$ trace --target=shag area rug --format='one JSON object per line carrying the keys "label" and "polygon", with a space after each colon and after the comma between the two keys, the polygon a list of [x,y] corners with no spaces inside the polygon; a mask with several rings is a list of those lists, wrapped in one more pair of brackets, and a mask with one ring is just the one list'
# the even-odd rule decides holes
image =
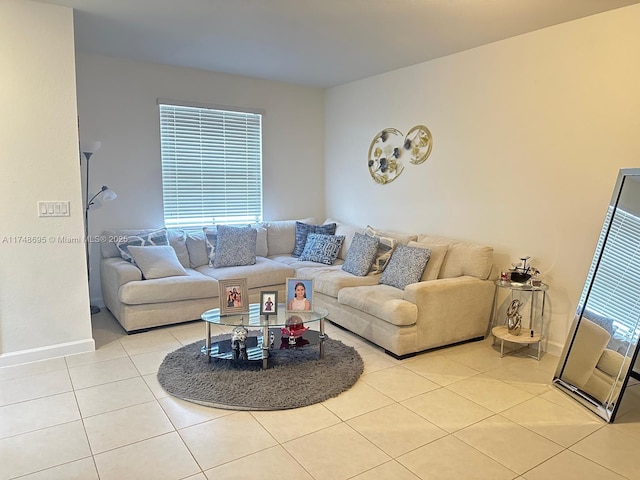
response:
{"label": "shag area rug", "polygon": [[[324,343],[324,359],[319,359],[319,345],[293,349],[270,348],[269,369],[261,370],[262,362],[237,361],[212,358],[210,363],[201,351],[204,340],[187,345],[167,355],[160,366],[157,375],[159,382],[168,393],[187,401],[217,408],[239,410],[276,410],[297,408],[321,402],[337,395],[353,386],[363,372],[363,361],[355,349],[336,340],[327,337]],[[228,339],[230,335],[212,336],[212,342]],[[258,332],[250,332],[249,336],[256,336]]]}

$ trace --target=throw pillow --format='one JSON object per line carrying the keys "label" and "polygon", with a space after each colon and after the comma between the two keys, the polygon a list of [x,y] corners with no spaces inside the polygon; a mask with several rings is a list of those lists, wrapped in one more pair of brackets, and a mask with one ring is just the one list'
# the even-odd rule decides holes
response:
{"label": "throw pillow", "polygon": [[425,248],[411,247],[402,244],[398,244],[395,249],[388,264],[385,269],[380,278],[380,283],[403,289],[410,284],[419,282],[430,257],[430,250]]}
{"label": "throw pillow", "polygon": [[217,228],[217,236],[213,266],[216,268],[222,267],[252,265],[256,263],[256,255],[257,233],[256,229],[249,226],[245,227],[239,227],[220,225]]}
{"label": "throw pillow", "polygon": [[342,269],[347,272],[359,276],[366,276],[377,254],[379,241],[377,237],[370,236],[355,232],[354,235],[344,263]]}
{"label": "throw pillow", "polygon": [[305,247],[308,235],[312,233],[331,235],[335,235],[336,223],[317,225],[306,224],[302,222],[296,221],[296,238],[295,247],[292,256],[299,257],[302,253]]}
{"label": "throw pillow", "polygon": [[173,247],[169,246],[131,246],[127,249],[142,272],[145,279],[154,279],[175,276],[184,276],[188,275],[186,271],[181,264]]}
{"label": "throw pillow", "polygon": [[205,235],[203,231],[186,232],[186,244],[189,256],[189,265],[191,268],[195,268],[209,264],[208,263],[208,259]]}
{"label": "throw pillow", "polygon": [[209,266],[213,268],[215,252],[215,248],[217,240],[217,227],[203,227],[203,231],[205,236],[205,244]]}
{"label": "throw pillow", "polygon": [[387,265],[398,242],[394,238],[378,235],[378,232],[368,225],[364,232],[364,234],[378,239],[378,248],[376,256],[368,274],[379,274],[383,272]]}
{"label": "throw pillow", "polygon": [[345,237],[344,236],[330,235],[324,234],[312,233],[308,235],[304,249],[299,257],[299,261],[311,261],[328,265],[333,265],[339,252]]}
{"label": "throw pillow", "polygon": [[136,264],[129,252],[129,246],[160,246],[169,245],[167,234],[167,230],[163,228],[146,234],[127,236],[126,240],[121,242],[117,243],[117,247],[123,259],[131,263]]}

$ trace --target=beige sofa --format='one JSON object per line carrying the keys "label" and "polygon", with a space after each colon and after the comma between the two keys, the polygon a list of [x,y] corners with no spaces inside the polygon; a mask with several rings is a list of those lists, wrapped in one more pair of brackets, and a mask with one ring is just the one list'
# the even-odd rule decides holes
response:
{"label": "beige sofa", "polygon": [[[256,264],[238,267],[213,268],[207,265],[203,236],[186,236],[180,231],[169,231],[169,241],[189,275],[145,280],[137,267],[121,258],[115,244],[108,242],[102,243],[101,277],[104,303],[128,332],[169,324],[198,319],[203,311],[219,306],[218,280],[230,278],[247,278],[250,301],[257,301],[260,290],[277,290],[284,299],[286,278],[313,278],[313,305],[328,308],[329,320],[384,348],[388,353],[398,357],[409,356],[421,351],[483,337],[490,319],[494,288],[491,280],[493,248],[436,236],[387,232],[375,232],[382,236],[391,237],[401,244],[431,249],[431,256],[420,280],[402,289],[380,283],[380,274],[357,276],[343,270],[342,266],[356,232],[362,233],[365,228],[328,220],[324,223],[337,223],[335,235],[343,235],[345,239],[335,263],[330,266],[315,262],[301,261],[291,255],[295,246],[295,220],[266,222],[259,227]],[[108,231],[104,236],[109,239],[117,235],[130,235],[141,231]],[[300,221],[307,223],[315,223],[311,217]]]}

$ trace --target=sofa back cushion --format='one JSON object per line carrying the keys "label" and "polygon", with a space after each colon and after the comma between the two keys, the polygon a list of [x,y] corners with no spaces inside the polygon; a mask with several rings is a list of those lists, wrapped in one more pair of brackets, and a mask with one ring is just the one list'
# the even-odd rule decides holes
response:
{"label": "sofa back cushion", "polygon": [[309,218],[297,220],[266,221],[262,224],[267,230],[267,246],[268,256],[287,254],[290,255],[294,251],[296,238],[296,221],[298,221],[309,224],[315,223],[315,218],[309,216]]}
{"label": "sofa back cushion", "polygon": [[493,264],[493,248],[472,243],[452,240],[445,237],[426,235],[420,235],[417,242],[431,244],[449,244],[438,278],[453,278],[466,275],[475,277],[484,280],[489,279]]}
{"label": "sofa back cushion", "polygon": [[338,259],[346,260],[352,242],[356,233],[363,233],[365,228],[352,225],[335,220],[331,218],[327,218],[323,224],[330,224],[335,223],[336,225],[335,235],[345,236],[342,246],[338,255]]}
{"label": "sofa back cushion", "polygon": [[[135,229],[107,230],[103,232],[101,242],[101,254],[103,258],[112,258],[121,256],[117,246],[118,241],[123,241],[125,237],[134,236],[142,236],[158,230],[156,227],[151,229]],[[182,266],[186,268],[190,267],[189,259],[189,255],[186,244],[186,235],[184,231],[180,229],[166,229],[169,244],[173,247]]]}

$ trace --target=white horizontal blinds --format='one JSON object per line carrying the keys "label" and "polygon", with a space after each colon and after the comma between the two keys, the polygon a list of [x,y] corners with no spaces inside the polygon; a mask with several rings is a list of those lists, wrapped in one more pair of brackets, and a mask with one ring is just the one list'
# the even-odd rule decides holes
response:
{"label": "white horizontal blinds", "polygon": [[[618,329],[617,336],[624,335],[634,336],[638,327],[637,323],[640,316],[640,218],[617,207],[608,235],[606,248],[603,252],[597,272],[595,281],[588,298],[587,308],[609,318],[613,319]],[[601,234],[598,244],[601,245],[604,240],[604,234]],[[607,219],[611,216],[612,207],[607,214]],[[594,273],[590,271],[588,281]]]}
{"label": "white horizontal blinds", "polygon": [[161,148],[165,226],[170,227],[195,227],[217,223],[231,224],[262,221],[261,124],[262,115],[258,113],[232,111],[209,108],[164,104],[160,103]]}

